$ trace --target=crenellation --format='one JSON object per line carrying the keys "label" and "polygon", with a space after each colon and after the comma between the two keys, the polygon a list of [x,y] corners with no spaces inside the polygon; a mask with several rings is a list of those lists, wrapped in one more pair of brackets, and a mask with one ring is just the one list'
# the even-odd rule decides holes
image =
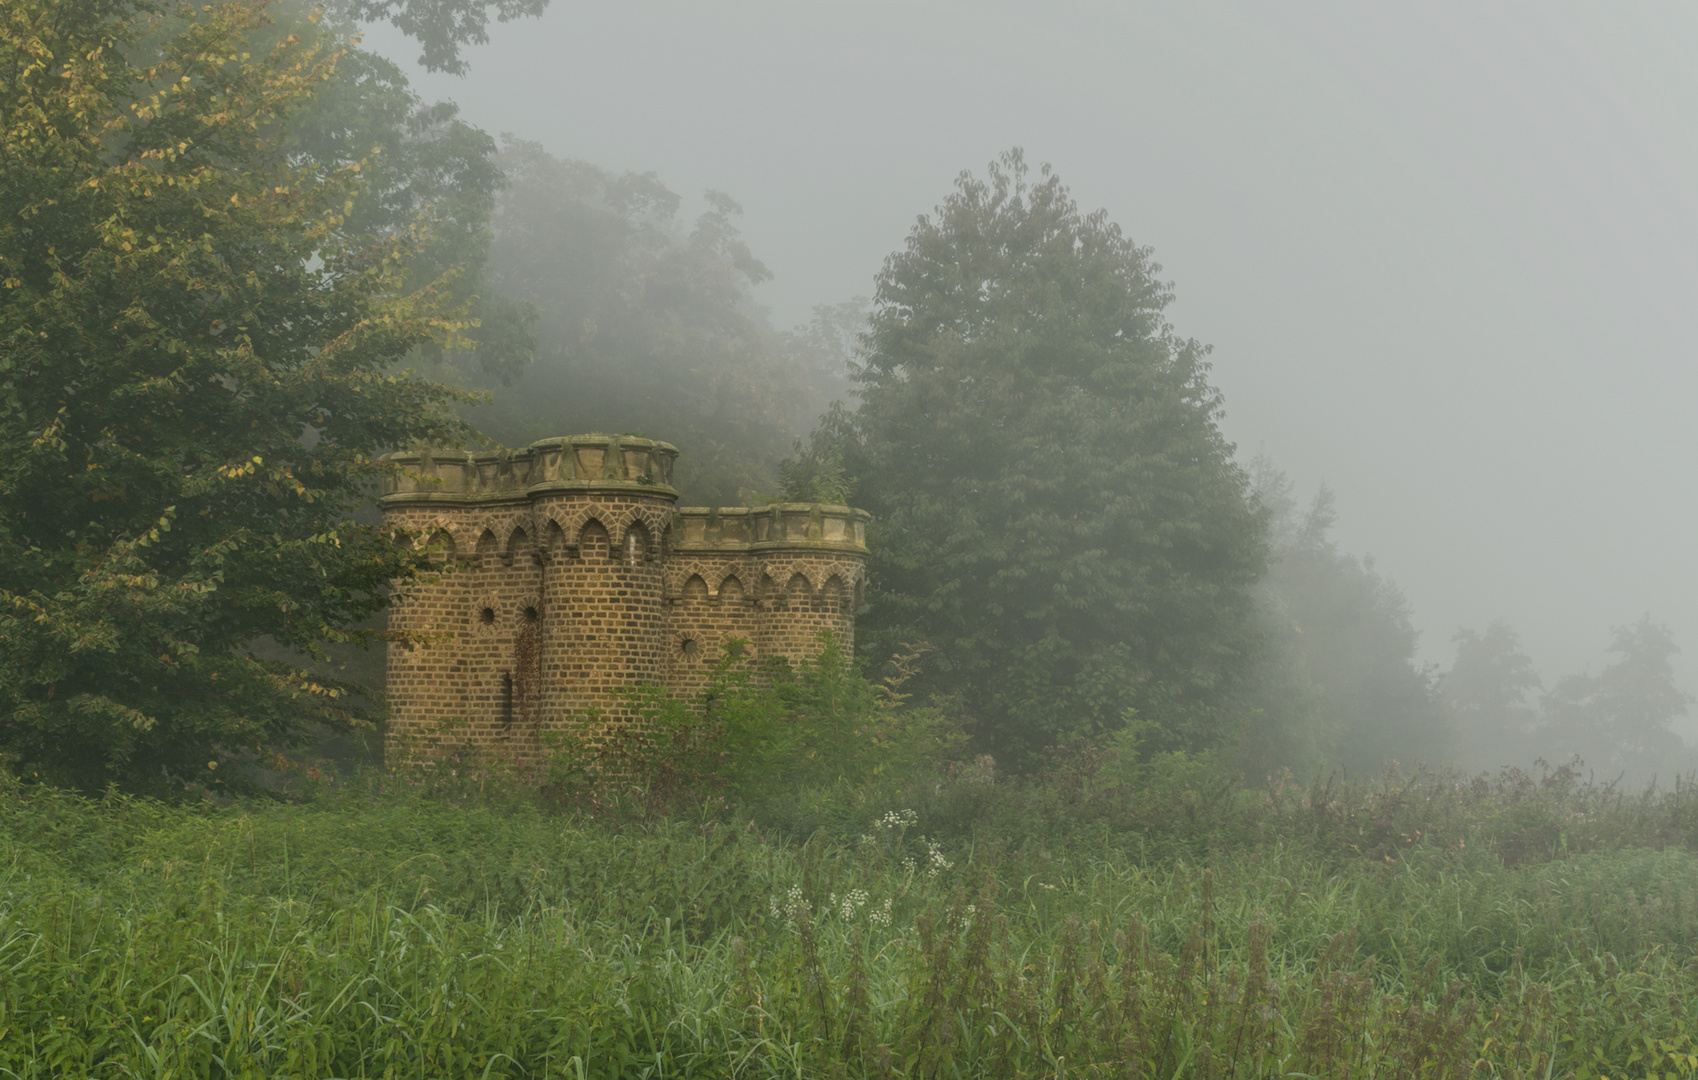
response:
{"label": "crenellation", "polygon": [[864,581],[866,513],[842,505],[788,503],[758,508],[674,508],[677,493],[670,485],[676,448],[632,435],[583,435],[544,440],[521,450],[475,453],[429,450],[394,455],[380,502],[387,519],[426,543],[442,572],[411,584],[392,612],[392,624],[426,643],[411,647],[392,643],[388,658],[393,737],[426,732],[453,717],[474,742],[528,755],[538,750],[542,732],[586,723],[630,721],[619,691],[636,684],[657,685],[686,698],[700,691],[729,642],[745,643],[736,662],[750,666],[763,656],[800,660],[817,652],[820,631],[830,629],[852,648],[855,610]]}

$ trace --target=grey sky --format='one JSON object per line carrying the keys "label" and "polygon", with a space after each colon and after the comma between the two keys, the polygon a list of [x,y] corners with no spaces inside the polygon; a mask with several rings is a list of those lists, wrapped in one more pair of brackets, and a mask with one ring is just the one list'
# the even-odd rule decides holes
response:
{"label": "grey sky", "polygon": [[[963,169],[976,169],[1013,144],[1054,165],[1086,208],[1101,207],[1157,255],[1180,297],[1171,314],[1178,331],[1212,344],[1230,432],[1245,457],[1264,451],[1309,493],[1323,479],[1337,490],[1342,545],[1371,555],[1409,594],[1428,660],[1448,662],[1454,629],[1502,617],[1517,629],[1547,677],[1598,663],[1610,628],[1647,611],[1676,630],[1685,687],[1698,691],[1698,509],[1690,473],[1698,458],[1698,195],[1697,8],[1684,4],[1181,4],[676,2],[556,3],[543,19],[496,27],[465,79],[417,77],[421,93],[458,100],[469,120],[611,168],[653,170],[684,195],[720,188],[743,202],[746,236],[777,277],[760,292],[781,325],[802,320],[812,305],[870,292],[873,273]],[[417,51],[384,27],[368,41],[399,60]]]}

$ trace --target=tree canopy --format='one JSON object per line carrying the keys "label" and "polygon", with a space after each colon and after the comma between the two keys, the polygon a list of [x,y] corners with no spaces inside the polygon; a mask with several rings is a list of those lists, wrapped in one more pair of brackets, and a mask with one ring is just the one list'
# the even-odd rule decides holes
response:
{"label": "tree canopy", "polygon": [[462,75],[470,68],[460,52],[468,44],[481,45],[488,41],[487,29],[491,16],[503,23],[520,18],[541,16],[549,0],[340,0],[330,6],[360,21],[387,21],[422,47],[417,62],[427,70]]}
{"label": "tree canopy", "polygon": [[528,330],[535,313],[491,286],[488,276],[491,215],[506,179],[496,159],[496,142],[488,133],[462,119],[454,103],[422,101],[396,63],[348,43],[354,29],[352,23],[314,24],[296,0],[272,8],[285,31],[339,51],[334,73],[295,112],[285,134],[290,154],[330,167],[360,166],[362,182],[341,226],[349,235],[386,235],[428,222],[432,243],[413,253],[405,270],[407,282],[421,285],[441,280],[452,299],[467,305],[471,321],[450,352],[428,345],[429,359],[446,362],[446,370],[501,383],[512,381],[531,362],[534,343]]}
{"label": "tree canopy", "polygon": [[367,157],[328,161],[290,146],[290,125],[337,71],[330,43],[268,28],[266,4],[233,2],[183,10],[138,0],[13,0],[0,13],[0,460],[0,749],[25,774],[91,788],[113,781],[150,791],[221,782],[220,760],[290,741],[309,719],[351,720],[345,688],[316,679],[301,667],[256,659],[248,647],[262,636],[315,656],[324,642],[360,638],[359,623],[383,607],[388,584],[421,568],[413,548],[351,518],[379,475],[382,448],[462,436],[455,390],[396,371],[395,363],[423,342],[452,347],[467,327],[450,271],[422,281],[408,272],[431,242],[430,217],[365,231],[350,219],[372,173]]}
{"label": "tree canopy", "polygon": [[1523,651],[1518,634],[1503,622],[1495,620],[1482,632],[1464,627],[1453,637],[1456,647],[1454,662],[1441,681],[1441,691],[1453,715],[1459,760],[1473,766],[1486,768],[1527,764],[1529,748],[1539,742],[1535,735],[1539,720],[1536,697],[1543,686],[1530,656]]}
{"label": "tree canopy", "polygon": [[1245,736],[1246,763],[1259,776],[1282,766],[1302,771],[1324,762],[1373,773],[1388,759],[1439,766],[1450,763],[1453,751],[1444,703],[1436,692],[1432,675],[1417,659],[1418,636],[1405,595],[1369,558],[1359,558],[1340,550],[1331,534],[1336,518],[1333,494],[1323,485],[1305,512],[1298,513],[1286,478],[1260,458],[1254,464],[1259,498],[1272,517],[1272,560],[1261,590],[1264,648],[1244,698],[1251,721]]}
{"label": "tree canopy", "polygon": [[777,464],[843,381],[827,325],[846,316],[827,310],[820,325],[793,335],[776,335],[750,291],[772,275],[738,233],[738,203],[722,193],[708,192],[701,212],[687,225],[679,221],[683,200],[652,173],[612,173],[589,163],[555,157],[535,144],[508,142],[499,160],[508,177],[494,215],[488,286],[535,314],[536,362],[508,389],[485,376],[482,385],[496,389],[494,407],[470,414],[481,430],[513,446],[571,431],[636,431],[677,444],[683,450],[676,481],[691,502],[726,505],[775,492]]}
{"label": "tree canopy", "polygon": [[1679,651],[1669,627],[1653,622],[1648,614],[1631,624],[1614,628],[1609,652],[1616,658],[1596,674],[1580,673],[1563,677],[1547,693],[1543,703],[1548,727],[1542,734],[1558,753],[1579,755],[1591,766],[1609,773],[1628,772],[1637,780],[1660,774],[1665,779],[1686,769],[1690,757],[1683,740],[1673,729],[1673,721],[1686,715],[1694,699],[1675,684],[1672,661]]}
{"label": "tree canopy", "polygon": [[1149,750],[1208,746],[1222,735],[1228,697],[1253,656],[1252,589],[1265,568],[1265,523],[1219,426],[1221,396],[1208,380],[1205,346],[1176,335],[1163,316],[1172,296],[1148,250],[1135,244],[1101,211],[1083,214],[1047,165],[1034,177],[1016,150],[991,165],[984,179],[965,173],[933,215],[921,218],[877,278],[869,332],[863,338],[858,407],[828,424],[808,452],[817,466],[837,462],[855,482],[854,498],[877,516],[872,591],[862,625],[870,649],[892,651],[903,641],[926,639],[940,651],[927,680],[932,691],[957,697],[986,749],[1019,760],[1049,743],[1100,738],[1136,719]]}

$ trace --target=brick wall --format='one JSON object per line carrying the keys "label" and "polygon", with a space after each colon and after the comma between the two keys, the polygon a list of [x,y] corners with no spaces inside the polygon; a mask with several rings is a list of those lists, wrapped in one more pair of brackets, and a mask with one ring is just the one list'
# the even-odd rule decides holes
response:
{"label": "brick wall", "polygon": [[537,443],[523,451],[477,454],[430,452],[393,456],[397,469],[381,500],[386,517],[429,546],[442,572],[410,586],[391,614],[391,627],[419,637],[420,644],[388,646],[391,742],[434,732],[451,719],[464,739],[524,756],[536,753],[541,731],[587,721],[619,722],[630,719],[617,691],[639,683],[662,686],[677,697],[697,694],[729,641],[743,641],[741,664],[779,655],[795,661],[817,653],[820,631],[831,630],[851,649],[865,561],[864,513],[843,507],[789,504],[766,508],[674,509],[677,494],[669,484],[675,448],[632,437],[576,436]]}

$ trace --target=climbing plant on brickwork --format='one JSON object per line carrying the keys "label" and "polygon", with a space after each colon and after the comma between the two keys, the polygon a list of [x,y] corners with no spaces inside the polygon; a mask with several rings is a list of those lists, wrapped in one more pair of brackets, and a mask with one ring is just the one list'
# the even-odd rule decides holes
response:
{"label": "climbing plant on brickwork", "polygon": [[394,363],[422,342],[451,346],[467,325],[450,295],[453,271],[420,282],[407,271],[431,240],[428,220],[369,233],[348,224],[370,170],[364,161],[324,162],[289,146],[289,124],[335,72],[335,52],[269,26],[264,2],[178,8],[135,0],[13,0],[0,9],[0,463],[0,754],[26,776],[93,787],[110,782],[159,791],[224,782],[232,755],[289,742],[309,720],[351,721],[343,687],[317,682],[301,668],[254,659],[246,647],[263,636],[312,656],[324,642],[357,638],[356,625],[382,607],[386,583],[417,569],[413,550],[350,518],[378,476],[377,451],[416,440],[458,438],[455,390],[396,372]]}
{"label": "climbing plant on brickwork", "polygon": [[965,174],[934,215],[921,219],[878,277],[870,330],[863,340],[859,410],[835,414],[790,474],[828,466],[855,480],[854,503],[874,512],[871,606],[862,619],[863,649],[887,655],[898,641],[927,640],[939,649],[926,685],[958,696],[986,749],[1018,760],[1053,742],[1106,739],[1136,717],[1148,749],[1207,746],[1220,734],[1227,695],[1253,652],[1251,589],[1265,567],[1265,523],[1217,422],[1222,398],[1207,379],[1206,347],[1176,335],[1163,316],[1172,295],[1151,258],[1102,213],[1083,214],[1048,166],[1034,178],[1018,151],[993,164],[984,179]]}

